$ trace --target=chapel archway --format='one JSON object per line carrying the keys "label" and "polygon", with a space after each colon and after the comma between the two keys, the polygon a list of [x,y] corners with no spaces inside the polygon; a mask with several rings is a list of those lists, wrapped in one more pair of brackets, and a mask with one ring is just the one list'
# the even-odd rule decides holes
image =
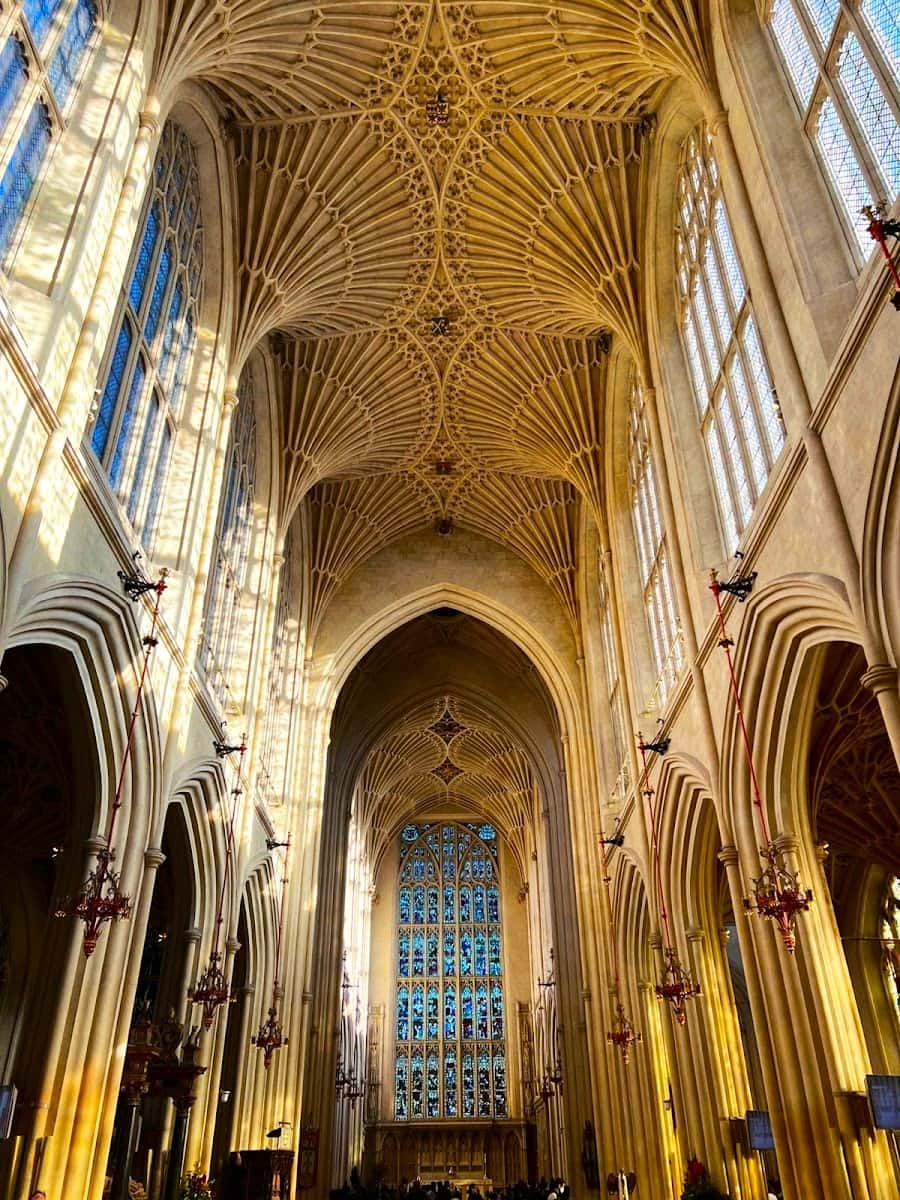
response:
{"label": "chapel archway", "polygon": [[[439,607],[388,634],[361,660],[344,685],[332,723],[319,894],[332,913],[329,925],[321,924],[316,964],[322,995],[330,993],[327,1032],[314,1054],[334,1064],[335,1076],[319,1069],[315,1100],[322,1113],[320,1160],[328,1154],[332,1186],[355,1168],[393,1182],[417,1174],[514,1183],[537,1161],[562,1174],[572,1156],[564,1129],[580,1130],[591,1112],[572,1118],[567,1109],[590,1104],[588,1088],[574,1082],[588,1057],[572,1006],[580,1004],[580,975],[563,749],[557,716],[538,672],[512,641],[483,622],[452,608]],[[403,880],[405,849],[414,843],[430,863],[431,883]],[[546,1009],[553,1016],[536,1055],[535,1020]],[[404,919],[410,930],[410,961],[400,960]],[[454,848],[454,876],[448,874],[444,846]],[[427,960],[414,964],[419,939]],[[528,1156],[539,1126],[538,1151]]]}

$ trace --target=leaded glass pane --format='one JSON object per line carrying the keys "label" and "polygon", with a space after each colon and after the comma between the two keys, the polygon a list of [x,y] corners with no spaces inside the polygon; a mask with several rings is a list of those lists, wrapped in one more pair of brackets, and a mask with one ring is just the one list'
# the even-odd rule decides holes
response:
{"label": "leaded glass pane", "polygon": [[[151,544],[161,507],[178,408],[193,348],[203,249],[199,199],[199,178],[192,146],[178,126],[167,121],[160,140],[151,185],[121,301],[123,313],[116,335],[118,342],[107,363],[101,407],[90,437],[91,447],[103,461],[112,483],[147,548]],[[253,481],[246,478],[228,494],[238,500],[231,506],[235,519],[217,540],[215,567],[206,596],[215,598],[216,617],[225,617],[220,648],[233,647],[237,637],[233,618],[240,598],[242,569],[250,526],[248,507],[252,503]],[[47,74],[61,104],[68,97],[96,20],[96,0],[77,0]],[[148,439],[148,412],[128,410],[138,382],[161,405],[154,417],[158,434]],[[121,354],[124,328],[138,344],[137,353]],[[213,611],[208,607],[202,654],[209,655],[208,632]],[[235,551],[229,570],[221,579],[224,559],[232,547]],[[120,436],[110,454],[109,433],[117,425]],[[135,449],[128,440],[142,439]],[[169,203],[174,192],[178,203]]]}
{"label": "leaded glass pane", "polygon": [[775,0],[772,10],[771,27],[799,102],[804,110],[810,101],[818,74],[817,64],[802,26],[797,17],[792,0]]}
{"label": "leaded glass pane", "polygon": [[895,83],[900,83],[900,7],[895,0],[863,0],[862,11],[865,22],[874,35],[889,65]]}
{"label": "leaded glass pane", "polygon": [[10,157],[0,183],[0,257],[4,256],[9,248],[16,230],[29,202],[45,155],[51,140],[51,126],[49,116],[43,102],[37,101],[32,107],[21,135]]}
{"label": "leaded glass pane", "polygon": [[[750,519],[784,439],[783,432],[768,431],[767,420],[781,421],[772,403],[772,390],[758,337],[752,352],[747,340],[753,314],[720,187],[710,136],[702,129],[689,136],[683,152],[679,184],[681,226],[697,230],[694,244],[682,236],[675,237],[678,255],[675,268],[692,281],[680,310],[686,360],[697,400],[703,441],[707,451],[724,541],[730,551]],[[776,4],[772,21],[790,22],[802,39],[793,7]],[[666,591],[672,591],[669,581],[661,581]]]}
{"label": "leaded glass pane", "polygon": [[[403,1119],[506,1114],[506,1099],[502,1087],[494,1101],[492,1065],[498,1054],[505,1062],[500,899],[496,862],[496,832],[489,823],[407,826],[401,832],[398,919],[397,1045],[418,1044],[409,1061],[408,1079],[399,1073],[396,1078],[395,1112]],[[438,886],[437,862],[442,863]]]}
{"label": "leaded glass pane", "polygon": [[23,46],[17,37],[11,36],[6,39],[0,52],[0,131],[4,128],[23,90],[27,77],[27,62]]}
{"label": "leaded glass pane", "polygon": [[137,462],[133,474],[131,488],[129,494],[127,508],[129,519],[134,522],[141,497],[145,477],[158,431],[158,425],[160,418],[160,404],[157,396],[152,394],[144,415],[144,426],[139,445]]}
{"label": "leaded glass pane", "polygon": [[96,22],[96,9],[93,0],[77,0],[61,40],[48,69],[48,77],[59,107],[64,108],[73,91],[83,56],[94,30]]}
{"label": "leaded glass pane", "polygon": [[395,1115],[397,1119],[405,1119],[409,1116],[408,1103],[408,1069],[409,1065],[408,1058],[405,1052],[401,1052],[397,1055],[395,1069]]}
{"label": "leaded glass pane", "polygon": [[838,76],[846,91],[855,114],[887,186],[890,200],[900,191],[900,128],[878,83],[857,37],[851,33],[845,37],[841,49],[838,66]]}
{"label": "leaded glass pane", "polygon": [[872,202],[871,193],[858,157],[831,98],[827,97],[820,107],[815,133],[815,141],[841,200],[852,222],[860,247],[865,250],[871,241],[862,221],[858,215],[864,206]]}
{"label": "leaded glass pane", "polygon": [[133,340],[131,328],[127,318],[125,318],[119,332],[92,436],[92,449],[101,458],[105,453]]}
{"label": "leaded glass pane", "polygon": [[804,5],[812,20],[813,24],[822,46],[826,46],[832,35],[839,13],[840,7],[839,0],[802,0]]}
{"label": "leaded glass pane", "polygon": [[22,10],[35,43],[38,47],[42,46],[50,31],[56,13],[61,6],[62,0],[23,0]]}

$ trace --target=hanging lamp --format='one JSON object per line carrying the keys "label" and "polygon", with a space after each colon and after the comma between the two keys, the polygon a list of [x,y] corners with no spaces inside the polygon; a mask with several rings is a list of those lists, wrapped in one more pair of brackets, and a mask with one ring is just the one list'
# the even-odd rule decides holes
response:
{"label": "hanging lamp", "polygon": [[642,776],[641,785],[648,812],[655,883],[663,942],[662,948],[664,964],[662,977],[655,989],[657,996],[671,1004],[674,1017],[677,1023],[682,1026],[686,1024],[686,1001],[701,994],[701,986],[693,981],[689,972],[682,964],[673,942],[662,879],[655,800],[655,792],[649,781],[647,752],[663,753],[668,749],[669,739],[659,739],[655,742],[645,743],[642,734],[638,733],[638,745],[642,766]]}
{"label": "hanging lamp", "polygon": [[745,910],[773,921],[787,951],[793,953],[796,947],[796,918],[799,913],[807,911],[813,898],[812,890],[802,887],[799,871],[793,871],[785,864],[783,854],[772,839],[762,798],[732,654],[733,641],[727,633],[721,597],[722,592],[735,596],[739,603],[744,603],[752,591],[757,572],[742,574],[738,571],[727,582],[720,582],[714,569],[711,573],[710,589],[714,595],[720,636],[719,645],[724,652],[728,666],[730,686],[735,705],[741,737],[750,776],[752,802],[761,837],[760,856],[763,867],[761,874],[752,879],[753,895],[744,899]]}
{"label": "hanging lamp", "polygon": [[278,1012],[278,1002],[281,992],[280,975],[286,895],[288,879],[288,863],[292,839],[290,833],[285,843],[269,842],[269,849],[284,847],[284,854],[278,924],[276,938],[276,947],[271,1004],[266,1018],[255,1035],[250,1039],[252,1044],[263,1051],[263,1062],[266,1069],[270,1068],[274,1051],[288,1044],[288,1038],[284,1036],[283,1029]]}
{"label": "hanging lamp", "polygon": [[242,782],[244,763],[247,747],[244,734],[239,745],[230,746],[222,739],[214,743],[217,756],[224,757],[235,752],[239,754],[235,785],[232,791],[232,805],[229,823],[226,833],[226,854],[215,925],[215,935],[214,944],[206,967],[193,987],[188,989],[188,996],[194,1005],[202,1006],[202,1025],[207,1031],[211,1027],[218,1009],[230,1001],[230,991],[222,963],[221,943],[224,920],[224,905],[229,876],[234,857],[234,829],[237,811],[242,793]]}
{"label": "hanging lamp", "polygon": [[152,652],[158,643],[157,632],[162,594],[166,589],[167,569],[163,568],[156,582],[149,580],[137,566],[138,555],[133,555],[134,569],[127,573],[120,570],[117,574],[129,599],[136,603],[146,593],[155,592],[150,631],[143,639],[142,666],[133,710],[131,714],[113,801],[103,842],[96,854],[96,864],[77,893],[65,899],[55,913],[56,917],[75,916],[84,923],[83,948],[86,959],[94,953],[103,927],[106,923],[127,919],[131,911],[131,899],[122,892],[119,873],[113,867],[115,856],[114,837],[118,814],[121,808],[127,767],[130,759]]}
{"label": "hanging lamp", "polygon": [[632,1046],[642,1041],[642,1035],[628,1018],[622,1000],[616,926],[612,903],[611,880],[608,863],[607,845],[621,846],[623,842],[622,834],[617,832],[611,838],[606,838],[601,832],[600,842],[602,865],[602,878],[606,893],[609,931],[613,966],[615,1013],[612,1029],[607,1033],[607,1041],[618,1049],[622,1058],[623,1065],[628,1065]]}

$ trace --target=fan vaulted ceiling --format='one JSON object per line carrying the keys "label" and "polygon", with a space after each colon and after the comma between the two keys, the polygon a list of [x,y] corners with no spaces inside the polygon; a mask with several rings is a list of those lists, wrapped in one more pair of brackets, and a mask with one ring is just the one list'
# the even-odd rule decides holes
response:
{"label": "fan vaulted ceiling", "polygon": [[165,0],[155,59],[156,88],[163,95],[187,79],[204,81],[219,96],[233,140],[238,191],[237,297],[231,363],[237,373],[256,344],[274,339],[284,447],[280,516],[283,529],[301,504],[307,506],[312,530],[313,621],[354,568],[390,541],[420,528],[449,536],[463,526],[510,546],[541,575],[573,619],[575,516],[579,500],[597,512],[603,498],[600,401],[610,336],[642,356],[639,242],[642,174],[659,94],[675,76],[705,86],[707,49],[698,0],[610,0],[381,3],[376,0]]}

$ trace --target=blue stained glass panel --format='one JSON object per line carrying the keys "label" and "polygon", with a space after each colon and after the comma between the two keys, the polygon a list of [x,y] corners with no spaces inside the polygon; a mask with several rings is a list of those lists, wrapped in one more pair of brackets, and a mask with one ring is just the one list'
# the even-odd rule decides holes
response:
{"label": "blue stained glass panel", "polygon": [[483,922],[485,919],[485,890],[482,885],[478,885],[473,888],[473,919],[477,922]]}
{"label": "blue stained glass panel", "polygon": [[476,1039],[481,1040],[488,1040],[490,1036],[488,995],[486,986],[482,984],[478,986],[476,993]]}
{"label": "blue stained glass panel", "polygon": [[472,937],[469,932],[465,932],[460,936],[459,949],[459,973],[462,975],[472,975]]}
{"label": "blue stained glass panel", "polygon": [[489,935],[489,946],[490,974],[493,976],[501,975],[502,971],[501,939],[498,931],[492,930]]}
{"label": "blue stained glass panel", "polygon": [[127,399],[123,413],[109,470],[110,479],[114,488],[118,488],[122,480],[132,428],[143,390],[146,376],[146,365],[142,355],[138,355],[138,359],[133,373]]}
{"label": "blue stained glass panel", "polygon": [[48,77],[58,104],[63,108],[73,91],[83,56],[96,24],[96,9],[93,0],[76,0],[76,4],[62,38],[48,69]]}
{"label": "blue stained glass panel", "polygon": [[435,887],[429,887],[427,893],[427,922],[430,924],[437,924],[438,920],[438,889]]}
{"label": "blue stained glass panel", "polygon": [[409,1038],[409,990],[406,986],[402,986],[398,989],[397,998],[397,1039],[401,1041],[407,1041]]}
{"label": "blue stained glass panel", "polygon": [[505,1064],[505,1053],[501,1050],[496,1050],[494,1056],[493,1066],[494,1074],[494,1112],[496,1116],[503,1117],[507,1116],[507,1094]]}
{"label": "blue stained glass panel", "polygon": [[437,976],[439,972],[438,931],[430,930],[427,936],[427,973],[429,977]]}
{"label": "blue stained glass panel", "polygon": [[116,345],[91,440],[92,449],[98,457],[102,457],[105,452],[127,362],[133,339],[129,321],[124,319],[117,338]]}
{"label": "blue stained glass panel", "polygon": [[444,993],[444,1037],[449,1040],[455,1040],[456,1036],[456,1022],[457,1018],[456,993],[455,985],[450,984],[445,986]]}
{"label": "blue stained glass panel", "polygon": [[455,919],[455,892],[452,884],[444,887],[443,919],[445,923],[453,923]]}
{"label": "blue stained glass panel", "polygon": [[408,843],[415,842],[418,838],[418,826],[411,824],[404,827],[401,833],[401,837],[403,841]]}
{"label": "blue stained glass panel", "polygon": [[35,44],[39,47],[43,44],[50,30],[55,15],[61,4],[62,0],[23,0],[23,12]]}
{"label": "blue stained glass panel", "polygon": [[440,994],[437,986],[433,985],[428,988],[427,999],[427,1010],[426,1014],[427,1028],[426,1036],[428,1040],[436,1040],[440,1035]]}
{"label": "blue stained glass panel", "polygon": [[446,930],[444,933],[444,976],[451,976],[455,974],[455,951],[456,947],[454,930]]}
{"label": "blue stained glass panel", "polygon": [[471,1052],[467,1051],[462,1054],[462,1109],[463,1117],[474,1117],[476,1109],[475,1100],[475,1082],[474,1057]]}
{"label": "blue stained glass panel", "polygon": [[27,76],[27,61],[21,42],[13,35],[6,39],[0,52],[0,129],[4,128],[24,87]]}
{"label": "blue stained glass panel", "polygon": [[408,933],[401,933],[399,937],[398,948],[398,973],[401,977],[410,975],[410,938]]}
{"label": "blue stained glass panel", "polygon": [[154,204],[148,213],[140,248],[136,259],[129,291],[129,300],[135,312],[139,311],[142,303],[148,275],[153,258],[160,230],[161,215],[158,204]]}
{"label": "blue stained glass panel", "polygon": [[470,887],[461,887],[459,890],[459,922],[464,923],[472,921],[472,893]]}
{"label": "blue stained glass panel", "polygon": [[487,940],[484,931],[478,930],[475,935],[475,976],[482,976],[487,975],[488,971],[487,960]]}
{"label": "blue stained glass panel", "polygon": [[410,889],[401,887],[399,895],[399,922],[408,924],[410,922],[411,906]]}
{"label": "blue stained glass panel", "polygon": [[425,889],[421,886],[417,886],[413,892],[413,924],[424,924],[425,920]]}
{"label": "blue stained glass panel", "polygon": [[0,257],[6,254],[32,194],[45,155],[50,144],[51,128],[49,116],[42,102],[38,101],[32,107],[21,135],[8,162],[0,183]]}
{"label": "blue stained glass panel", "polygon": [[466,984],[461,990],[461,1035],[464,1040],[472,1040],[474,1036],[474,1003],[472,987]]}
{"label": "blue stained glass panel", "polygon": [[491,1116],[491,1059],[487,1050],[479,1050],[478,1055],[478,1076],[477,1080],[478,1098],[478,1116]]}
{"label": "blue stained glass panel", "polygon": [[414,1119],[423,1117],[424,1060],[421,1052],[417,1051],[412,1054],[410,1077],[410,1101],[409,1106],[410,1116]]}
{"label": "blue stained glass panel", "polygon": [[422,932],[418,931],[413,934],[412,969],[413,976],[420,976],[424,975],[425,946],[425,938]]}
{"label": "blue stained glass panel", "polygon": [[499,923],[499,892],[497,887],[492,885],[487,889],[487,918],[490,923]]}
{"label": "blue stained glass panel", "polygon": [[444,1060],[444,1117],[449,1118],[456,1118],[458,1112],[457,1089],[457,1063],[455,1046],[446,1048]]}
{"label": "blue stained glass panel", "polygon": [[412,988],[411,999],[411,1023],[412,1039],[419,1040],[424,1040],[424,1019],[425,1015],[424,1004],[424,990],[422,986],[418,985]]}
{"label": "blue stained glass panel", "polygon": [[501,988],[496,984],[492,986],[490,995],[491,1009],[491,1016],[492,1038],[496,1040],[501,1040],[504,1036],[503,999]]}
{"label": "blue stained glass panel", "polygon": [[397,1056],[395,1066],[395,1117],[402,1120],[408,1118],[408,1059],[406,1054],[401,1052]]}
{"label": "blue stained glass panel", "polygon": [[152,342],[157,331],[173,263],[173,250],[172,243],[167,239],[160,261],[145,324],[145,337],[148,342]]}
{"label": "blue stained glass panel", "polygon": [[426,1112],[428,1119],[434,1119],[440,1116],[440,1082],[439,1059],[436,1051],[430,1051],[427,1060],[427,1083]]}

